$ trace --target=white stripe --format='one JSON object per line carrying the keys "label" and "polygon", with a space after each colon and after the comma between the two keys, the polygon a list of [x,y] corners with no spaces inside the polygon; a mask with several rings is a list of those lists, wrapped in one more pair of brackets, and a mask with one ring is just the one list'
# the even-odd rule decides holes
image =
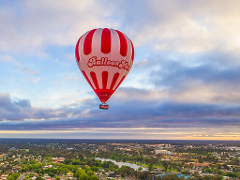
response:
{"label": "white stripe", "polygon": [[[130,63],[131,59],[131,55],[130,51],[131,52],[129,48],[131,48],[128,46],[131,46],[130,42],[128,38],[125,34],[122,33],[125,37],[127,41],[127,53],[125,57],[123,57],[120,53],[120,48],[119,51],[119,57],[118,61],[121,62],[123,60],[124,60],[129,63]],[[126,69],[121,69],[119,72],[120,74],[118,79],[113,88],[114,91],[117,87],[117,86],[123,77],[124,76],[126,76],[127,75],[129,71],[125,70]]]}
{"label": "white stripe", "polygon": [[79,54],[81,61],[79,67],[80,65],[80,70],[83,70],[86,74],[87,78],[88,76],[89,81],[95,90],[96,88],[96,86],[94,84],[90,75],[90,70],[87,65],[88,60],[86,55],[85,55],[83,51],[83,47],[84,41],[87,35],[90,31],[88,31],[88,32],[84,34],[80,41],[79,46]]}
{"label": "white stripe", "polygon": [[[112,61],[117,61],[119,60],[120,48],[120,40],[118,35],[116,31],[112,29],[110,29],[111,35],[111,50],[109,55],[109,59]],[[116,67],[107,66],[108,71],[109,75],[107,85],[107,89],[110,89],[113,79],[115,73],[120,72],[120,69]]]}
{"label": "white stripe", "polygon": [[[102,30],[104,29],[100,28],[96,30],[93,36],[92,41],[92,52],[88,55],[88,59],[89,59],[94,56],[97,56],[97,60],[99,60],[101,56],[101,40]],[[101,72],[102,74],[101,67],[102,66],[92,66],[94,67],[90,68],[90,71],[92,71],[96,73],[97,80],[99,88],[100,89],[102,89],[102,77]]]}

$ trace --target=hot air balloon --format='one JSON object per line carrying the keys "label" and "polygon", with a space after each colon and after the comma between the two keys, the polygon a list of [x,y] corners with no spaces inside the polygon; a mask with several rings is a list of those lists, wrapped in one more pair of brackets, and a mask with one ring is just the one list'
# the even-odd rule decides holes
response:
{"label": "hot air balloon", "polygon": [[80,70],[85,78],[96,94],[102,103],[99,106],[100,109],[108,109],[109,107],[107,103],[108,100],[113,94],[126,77],[131,69],[134,59],[134,49],[133,45],[131,41],[126,35],[121,32],[117,30],[106,28],[97,28],[99,29],[94,29],[87,32],[80,37],[77,43],[75,51],[76,59],[78,65]]}

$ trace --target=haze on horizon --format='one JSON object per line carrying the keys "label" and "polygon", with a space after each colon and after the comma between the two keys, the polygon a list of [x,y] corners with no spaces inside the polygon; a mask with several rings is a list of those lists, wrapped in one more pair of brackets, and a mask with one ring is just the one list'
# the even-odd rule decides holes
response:
{"label": "haze on horizon", "polygon": [[[229,140],[240,140],[240,10],[240,1],[236,0],[229,1],[219,0],[198,0],[194,1],[186,0],[181,1],[173,0],[168,1],[158,0],[121,0],[117,1],[97,0],[80,1],[74,0],[45,0],[33,1],[29,0],[13,1],[0,0],[0,138],[39,138],[80,139],[142,139]],[[87,31],[98,27],[105,27],[117,29],[126,34],[133,42],[135,49],[135,61],[128,76],[108,102],[110,106],[108,111],[98,110],[99,100],[78,69],[74,54],[76,42],[81,35]]]}

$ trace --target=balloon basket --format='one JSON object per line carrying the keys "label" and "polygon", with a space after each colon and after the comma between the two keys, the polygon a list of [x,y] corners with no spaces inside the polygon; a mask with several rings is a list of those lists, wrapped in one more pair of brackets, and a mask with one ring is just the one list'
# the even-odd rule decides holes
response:
{"label": "balloon basket", "polygon": [[104,103],[103,103],[99,105],[99,109],[109,110],[107,109],[109,109],[109,105]]}

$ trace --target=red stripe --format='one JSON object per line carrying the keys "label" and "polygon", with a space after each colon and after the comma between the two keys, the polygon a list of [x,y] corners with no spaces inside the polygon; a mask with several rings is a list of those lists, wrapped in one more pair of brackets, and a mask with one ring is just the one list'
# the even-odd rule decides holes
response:
{"label": "red stripe", "polygon": [[130,41],[132,49],[132,53],[131,58],[133,62],[134,60],[134,49],[131,39]]}
{"label": "red stripe", "polygon": [[102,74],[102,79],[103,89],[106,89],[107,85],[108,77],[108,72],[107,71],[103,71]]}
{"label": "red stripe", "polygon": [[125,78],[127,76],[123,76],[122,78],[116,87],[115,90],[118,88]]}
{"label": "red stripe", "polygon": [[98,83],[97,80],[96,73],[92,71],[91,70],[90,74],[94,83],[96,88],[99,89]]}
{"label": "red stripe", "polygon": [[127,54],[127,41],[124,35],[122,35],[124,34],[117,30],[115,31],[118,33],[120,40],[120,54],[125,57]]}
{"label": "red stripe", "polygon": [[109,90],[108,88],[108,90],[104,90],[100,89],[101,90],[96,90],[95,92],[99,98],[101,102],[107,102],[107,101],[111,96],[114,92],[113,90]]}
{"label": "red stripe", "polygon": [[91,53],[92,51],[92,39],[94,32],[98,29],[94,29],[90,31],[86,36],[84,42],[84,47],[83,45],[84,49],[84,54],[87,55]]}
{"label": "red stripe", "polygon": [[113,78],[110,89],[112,90],[119,76],[119,73],[115,73],[113,77]]}
{"label": "red stripe", "polygon": [[81,36],[78,41],[76,45],[75,52],[75,56],[78,64],[80,62],[79,49],[79,44],[82,37],[83,36]]}
{"label": "red stripe", "polygon": [[94,89],[92,85],[85,72],[85,71],[82,70],[82,73],[89,84],[92,88],[93,89]]}
{"label": "red stripe", "polygon": [[101,49],[102,53],[106,53],[104,54],[110,53],[111,49],[111,33],[109,29],[108,28],[104,28],[102,31],[101,44]]}

